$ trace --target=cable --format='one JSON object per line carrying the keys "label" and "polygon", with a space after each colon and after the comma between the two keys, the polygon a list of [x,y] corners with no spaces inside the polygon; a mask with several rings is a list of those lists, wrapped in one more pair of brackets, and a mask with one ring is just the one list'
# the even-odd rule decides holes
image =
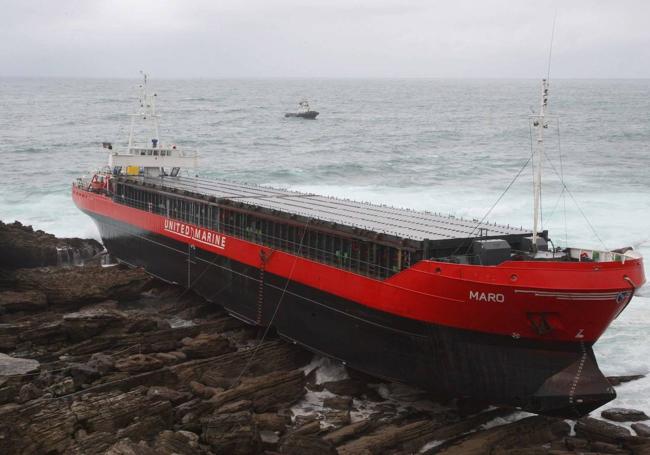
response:
{"label": "cable", "polygon": [[532,158],[532,153],[512,180],[501,194],[490,208],[481,219],[474,227],[470,232],[469,236],[465,238],[453,252],[450,256],[455,255],[464,245],[466,240],[472,239],[471,235],[475,232],[476,228],[483,224],[484,221],[509,190],[521,174],[528,164]]}
{"label": "cable", "polygon": [[[606,251],[609,251],[605,244],[601,238],[598,234],[593,226],[580,206],[572,193],[562,179],[562,186],[571,197],[574,203],[581,214],[592,231],[594,235],[602,245]],[[551,167],[557,176],[560,177],[558,172],[552,162],[544,151],[544,156],[551,166]]]}

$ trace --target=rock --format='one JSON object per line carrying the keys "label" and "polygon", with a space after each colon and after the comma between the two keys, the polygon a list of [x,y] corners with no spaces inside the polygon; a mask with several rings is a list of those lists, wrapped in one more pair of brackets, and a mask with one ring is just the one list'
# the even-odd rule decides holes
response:
{"label": "rock", "polygon": [[146,387],[138,387],[127,392],[113,391],[99,394],[89,393],[82,396],[71,404],[70,409],[80,425],[92,432],[98,431],[115,432],[145,418],[152,418],[156,417],[160,419],[153,430],[159,431],[166,426],[171,426],[173,415],[172,406],[168,401],[148,396]]}
{"label": "rock", "polygon": [[487,430],[472,433],[438,452],[447,455],[483,455],[501,453],[506,454],[508,449],[526,448],[532,446],[537,446],[558,440],[568,435],[571,426],[563,420],[539,416],[535,416],[522,419],[511,424],[494,427]]}
{"label": "rock", "polygon": [[90,367],[94,369],[100,373],[98,374],[104,375],[113,369],[115,363],[113,357],[104,353],[94,353],[86,364]]}
{"label": "rock", "polygon": [[365,382],[357,379],[350,378],[341,380],[322,383],[323,388],[337,395],[348,396],[353,396],[355,397],[363,395],[367,390],[367,386]]}
{"label": "rock", "polygon": [[135,354],[122,359],[120,359],[115,362],[115,368],[120,371],[131,373],[137,373],[149,371],[161,368],[164,365],[161,361],[150,355],[142,354]]}
{"label": "rock", "polygon": [[253,402],[253,409],[257,412],[265,412],[273,409],[277,409],[282,406],[287,406],[299,400],[305,394],[305,375],[300,369],[287,372],[280,371],[253,378],[245,378],[240,385],[232,389],[215,394],[210,401],[214,402],[217,407],[223,406],[224,404],[244,399]]}
{"label": "rock", "polygon": [[619,422],[634,422],[646,420],[650,418],[642,411],[632,409],[620,408],[611,408],[605,410],[601,412],[601,416],[609,420]]}
{"label": "rock", "polygon": [[0,352],[0,379],[2,376],[19,375],[24,375],[38,370],[40,364],[38,361],[31,359],[27,359],[12,357],[6,354]]}
{"label": "rock", "polygon": [[111,446],[117,442],[116,435],[105,432],[95,432],[90,434],[86,434],[85,430],[81,429],[75,433],[75,441],[74,445],[69,447],[66,453],[77,455],[100,454],[98,453],[104,454]]}
{"label": "rock", "polygon": [[218,453],[237,455],[246,455],[259,452],[261,442],[259,434],[251,413],[246,411],[236,413],[212,415],[201,419],[202,429],[202,437],[203,441],[210,445],[213,450]]}
{"label": "rock", "polygon": [[58,239],[54,236],[39,230],[34,231],[31,226],[25,226],[17,221],[11,224],[6,224],[0,221],[0,250],[2,254],[0,258],[0,268],[9,269],[63,265],[74,262],[75,258],[79,260],[90,258],[102,251],[103,247],[96,240],[72,239]]}
{"label": "rock", "polygon": [[157,454],[163,454],[194,455],[198,453],[204,453],[199,444],[199,437],[197,434],[187,431],[175,431],[165,430],[158,434],[155,440],[154,447]]}
{"label": "rock", "polygon": [[84,266],[86,267],[21,269],[14,271],[11,275],[16,290],[35,290],[45,294],[49,305],[54,305],[64,308],[78,308],[89,303],[114,299],[121,301],[132,300],[139,297],[140,293],[150,285],[152,278],[141,269],[125,269],[118,267]]}
{"label": "rock", "polygon": [[627,455],[629,452],[626,450],[622,449],[617,445],[599,441],[595,441],[590,444],[590,451],[604,454],[608,454]]}
{"label": "rock", "polygon": [[68,377],[58,382],[56,382],[49,386],[47,389],[53,396],[58,397],[68,395],[72,393],[76,390],[74,382],[72,378]]}
{"label": "rock", "polygon": [[147,391],[147,396],[157,399],[170,401],[172,404],[177,405],[184,402],[188,401],[192,398],[191,394],[179,392],[170,388],[162,386],[151,386]]}
{"label": "rock", "polygon": [[260,440],[265,447],[269,447],[269,446],[274,448],[276,446],[280,439],[279,435],[275,431],[265,430],[260,430],[259,432],[260,436]]}
{"label": "rock", "polygon": [[[277,340],[265,342],[257,348],[255,357],[251,359],[251,350],[236,351],[221,355],[208,361],[199,360],[173,367],[174,370],[183,381],[196,380],[209,386],[216,387],[230,388],[235,385],[231,379],[239,376],[247,365],[244,377],[258,377],[276,371],[284,371],[298,369],[308,364],[311,360],[312,354],[298,346]],[[237,323],[241,328],[241,323],[229,317],[224,320],[231,324],[228,328],[212,329],[216,332],[226,330],[233,330],[232,322]]]}
{"label": "rock", "polygon": [[342,410],[350,410],[352,403],[352,397],[342,397],[336,396],[334,397],[328,397],[324,399],[323,404],[324,407],[328,407],[333,409]]}
{"label": "rock", "polygon": [[27,383],[21,387],[18,396],[17,403],[24,403],[31,400],[35,399],[43,395],[43,391],[32,383]]}
{"label": "rock", "polygon": [[297,423],[298,427],[292,430],[290,434],[298,435],[302,435],[304,436],[309,435],[313,435],[318,434],[321,430],[321,422],[318,420],[314,420],[301,424]]}
{"label": "rock", "polygon": [[291,423],[291,419],[287,416],[280,415],[275,413],[264,413],[260,414],[254,414],[253,417],[257,425],[260,430],[268,430],[280,433],[283,433],[288,425]]}
{"label": "rock", "polygon": [[39,311],[44,310],[47,306],[47,300],[46,296],[43,292],[26,290],[27,291],[6,291],[0,292],[0,314],[7,312],[16,312],[20,311],[27,312]]}
{"label": "rock", "polygon": [[127,333],[144,332],[148,332],[157,330],[161,329],[170,328],[168,322],[166,326],[159,326],[159,320],[155,318],[144,316],[140,316],[138,317],[129,319],[126,324],[125,331]]}
{"label": "rock", "polygon": [[191,381],[189,386],[193,394],[199,397],[204,399],[208,399],[212,397],[216,393],[220,391],[214,388],[206,386],[196,381]]}
{"label": "rock", "polygon": [[290,434],[280,442],[279,452],[284,455],[337,455],[337,451],[333,444],[330,442],[314,436],[308,436],[296,434]]}
{"label": "rock", "polygon": [[584,417],[577,420],[575,427],[576,436],[587,439],[611,443],[616,443],[625,438],[631,435],[630,431],[626,428],[600,420],[589,417]]}
{"label": "rock", "polygon": [[3,454],[28,454],[67,453],[67,448],[71,446],[73,442],[72,438],[76,429],[76,419],[69,409],[65,402],[58,400],[43,400],[37,407],[30,403],[26,405],[10,405],[0,406],[0,444]]}
{"label": "rock", "polygon": [[232,413],[244,411],[249,411],[252,406],[252,402],[248,400],[241,400],[233,402],[229,402],[217,408],[216,413]]}
{"label": "rock", "polygon": [[366,431],[370,426],[370,420],[360,420],[362,421],[355,422],[326,434],[323,439],[332,443],[337,446],[348,440],[352,439],[356,437],[360,434]]}
{"label": "rock", "polygon": [[231,352],[234,350],[228,339],[216,334],[208,334],[202,333],[194,338],[186,338],[181,341],[183,346],[180,350],[182,352],[190,359],[198,359],[212,357]]}
{"label": "rock", "polygon": [[125,438],[112,445],[105,453],[105,455],[158,455],[157,451],[148,446],[146,442],[142,441],[138,443],[133,442],[130,438]]}
{"label": "rock", "polygon": [[71,363],[68,368],[68,373],[73,379],[76,386],[79,387],[83,384],[89,384],[100,377],[101,375],[98,370],[87,364]]}
{"label": "rock", "polygon": [[633,423],[631,426],[638,436],[648,438],[650,438],[650,425],[642,423]]}
{"label": "rock", "polygon": [[589,447],[589,441],[585,439],[573,437],[567,437],[565,440],[565,444],[567,448],[574,451],[578,450],[579,451],[586,451]]}
{"label": "rock", "polygon": [[80,341],[99,334],[110,326],[120,324],[128,318],[125,313],[115,310],[99,306],[97,307],[83,309],[77,312],[70,313],[63,315],[63,328],[71,341]]}

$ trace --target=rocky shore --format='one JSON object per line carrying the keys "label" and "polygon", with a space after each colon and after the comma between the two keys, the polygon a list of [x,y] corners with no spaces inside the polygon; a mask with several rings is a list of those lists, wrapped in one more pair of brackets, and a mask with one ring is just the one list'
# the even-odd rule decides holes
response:
{"label": "rocky shore", "polygon": [[[460,454],[529,455],[587,453],[650,455],[650,421],[644,413],[628,409],[613,409],[574,421],[524,414],[512,409],[479,406],[474,403],[433,403],[423,392],[401,385],[383,383],[313,354],[270,333],[263,341],[260,332],[227,315],[219,306],[204,301],[186,290],[154,280],[141,270],[101,265],[101,245],[93,240],[61,239],[19,224],[0,224],[0,452],[4,454],[259,454]],[[610,378],[613,385],[636,379],[632,377]]]}

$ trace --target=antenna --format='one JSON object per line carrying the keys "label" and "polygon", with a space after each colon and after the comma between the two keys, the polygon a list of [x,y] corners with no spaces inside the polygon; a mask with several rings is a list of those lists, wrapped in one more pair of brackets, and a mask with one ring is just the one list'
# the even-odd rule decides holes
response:
{"label": "antenna", "polygon": [[539,113],[533,116],[533,126],[537,128],[537,146],[534,151],[532,158],[533,174],[533,233],[532,238],[533,252],[537,252],[537,241],[541,224],[541,217],[542,203],[541,199],[542,193],[542,173],[544,150],[544,129],[548,128],[548,123],[545,118],[548,105],[549,86],[551,62],[552,50],[557,14],[556,10],[554,17],[550,43],[547,70],[547,77],[542,79],[541,88],[541,95]]}

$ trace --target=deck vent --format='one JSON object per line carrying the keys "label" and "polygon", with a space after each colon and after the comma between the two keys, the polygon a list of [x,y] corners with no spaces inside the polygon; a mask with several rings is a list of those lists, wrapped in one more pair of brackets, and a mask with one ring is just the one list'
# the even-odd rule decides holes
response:
{"label": "deck vent", "polygon": [[473,253],[476,259],[476,263],[482,265],[497,265],[509,259],[511,254],[511,248],[508,242],[502,239],[490,239],[488,240],[474,240],[472,244]]}

